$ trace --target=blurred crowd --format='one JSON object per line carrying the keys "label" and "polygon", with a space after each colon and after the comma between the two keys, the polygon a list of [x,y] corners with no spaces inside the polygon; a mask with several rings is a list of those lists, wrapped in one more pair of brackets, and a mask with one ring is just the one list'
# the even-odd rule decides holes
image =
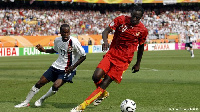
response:
{"label": "blurred crowd", "polygon": [[83,34],[101,34],[106,25],[107,25],[111,22],[113,18],[123,13],[118,12],[110,12],[112,13],[106,12],[105,14],[101,14],[100,11],[71,11],[67,10],[51,9],[46,10],[44,9],[40,10],[36,9],[27,9],[22,8],[18,9],[0,9],[0,29],[3,29],[0,31],[0,35],[29,35],[33,36],[40,35],[56,35],[58,34],[60,29],[59,30],[60,25],[64,23],[68,23],[71,27],[71,33],[80,35]]}
{"label": "blurred crowd", "polygon": [[[18,35],[35,36],[39,35],[42,36],[51,35],[55,35],[59,34],[59,30],[60,25],[64,23],[68,23],[71,27],[71,33],[80,35],[85,34],[101,34],[105,27],[116,17],[120,15],[129,15],[128,10],[102,10],[89,10],[85,10],[78,9],[80,10],[65,8],[43,8],[35,6],[29,7],[25,6],[21,7],[16,7],[12,8],[8,7],[0,7],[0,36],[13,35]],[[187,25],[191,26],[192,30],[198,35],[200,32],[200,11],[198,5],[194,7],[192,6],[185,8],[185,6],[180,7],[174,6],[168,6],[167,8],[161,5],[162,6],[154,8],[145,6],[145,11],[144,16],[141,21],[145,24],[149,31],[149,39],[161,39],[165,37],[165,35],[172,33],[180,34],[184,32]],[[94,5],[89,7],[95,7]]]}

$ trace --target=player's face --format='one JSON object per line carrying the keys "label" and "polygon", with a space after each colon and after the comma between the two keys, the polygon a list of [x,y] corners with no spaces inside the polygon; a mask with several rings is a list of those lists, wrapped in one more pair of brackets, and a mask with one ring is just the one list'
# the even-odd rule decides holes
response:
{"label": "player's face", "polygon": [[136,25],[139,24],[140,20],[142,16],[142,12],[140,11],[133,11],[131,14],[131,21],[130,21],[132,25]]}
{"label": "player's face", "polygon": [[68,41],[68,40],[70,36],[70,28],[68,27],[62,27],[61,29],[61,33],[62,39],[64,42]]}

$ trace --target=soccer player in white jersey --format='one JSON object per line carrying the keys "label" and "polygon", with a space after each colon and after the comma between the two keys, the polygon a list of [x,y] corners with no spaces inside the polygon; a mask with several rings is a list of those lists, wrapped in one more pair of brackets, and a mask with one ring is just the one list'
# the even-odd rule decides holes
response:
{"label": "soccer player in white jersey", "polygon": [[45,99],[55,94],[62,85],[67,82],[72,83],[72,79],[76,74],[76,70],[77,66],[81,64],[86,58],[86,54],[79,41],[75,38],[71,36],[70,35],[70,26],[67,24],[62,24],[60,28],[61,36],[63,37],[57,37],[54,41],[54,47],[51,49],[44,49],[40,44],[36,45],[36,47],[40,52],[51,53],[58,53],[58,58],[49,68],[41,77],[39,81],[32,87],[26,98],[26,100],[19,104],[15,106],[16,108],[27,107],[31,104],[29,104],[30,101],[36,93],[38,93],[41,87],[42,87],[46,84],[51,81],[54,82],[52,87],[50,88],[48,92],[35,102],[35,106],[39,107],[40,106],[41,106]]}
{"label": "soccer player in white jersey", "polygon": [[191,30],[189,26],[186,26],[185,35],[185,49],[189,51],[191,55],[192,59],[194,56],[194,54],[192,44],[192,40],[194,37],[194,33],[192,32],[192,28]]}

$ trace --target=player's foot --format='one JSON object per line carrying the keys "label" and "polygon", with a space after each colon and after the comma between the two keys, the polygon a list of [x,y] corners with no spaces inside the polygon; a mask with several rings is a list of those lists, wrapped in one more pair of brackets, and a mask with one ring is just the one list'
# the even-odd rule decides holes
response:
{"label": "player's foot", "polygon": [[82,106],[83,105],[80,105],[76,107],[71,110],[70,112],[84,112],[84,110]]}
{"label": "player's foot", "polygon": [[190,57],[193,58],[194,58],[194,54]]}
{"label": "player's foot", "polygon": [[104,91],[102,95],[98,98],[96,100],[95,99],[93,103],[95,107],[96,106],[99,105],[103,100],[109,96],[109,92],[105,91]]}
{"label": "player's foot", "polygon": [[17,105],[15,105],[15,108],[27,107],[31,105],[30,104],[25,102],[23,102]]}
{"label": "player's foot", "polygon": [[35,104],[36,107],[40,107],[44,101],[43,99],[40,99],[36,101]]}

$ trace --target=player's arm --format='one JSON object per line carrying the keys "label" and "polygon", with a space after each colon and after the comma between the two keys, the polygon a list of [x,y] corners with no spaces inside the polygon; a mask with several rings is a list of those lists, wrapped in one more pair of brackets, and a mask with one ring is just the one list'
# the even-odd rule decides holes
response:
{"label": "player's arm", "polygon": [[132,67],[133,73],[138,72],[140,68],[140,64],[144,50],[144,44],[138,46],[137,59],[136,64]]}
{"label": "player's arm", "polygon": [[102,45],[102,49],[103,51],[107,51],[107,50],[109,47],[108,38],[108,34],[113,31],[109,26],[107,27],[106,27],[104,31],[102,33],[102,38],[104,43]]}
{"label": "player's arm", "polygon": [[189,37],[194,36],[194,32],[193,34],[192,30],[189,30],[189,35],[187,36],[191,36]]}
{"label": "player's arm", "polygon": [[70,73],[79,65],[86,59],[86,54],[85,56],[81,56],[75,64],[69,67],[67,67],[66,66],[65,71],[68,75]]}
{"label": "player's arm", "polygon": [[36,44],[36,50],[37,48],[40,52],[51,53],[57,53],[53,48],[51,49],[44,49],[44,47],[42,45],[38,44],[37,46]]}

